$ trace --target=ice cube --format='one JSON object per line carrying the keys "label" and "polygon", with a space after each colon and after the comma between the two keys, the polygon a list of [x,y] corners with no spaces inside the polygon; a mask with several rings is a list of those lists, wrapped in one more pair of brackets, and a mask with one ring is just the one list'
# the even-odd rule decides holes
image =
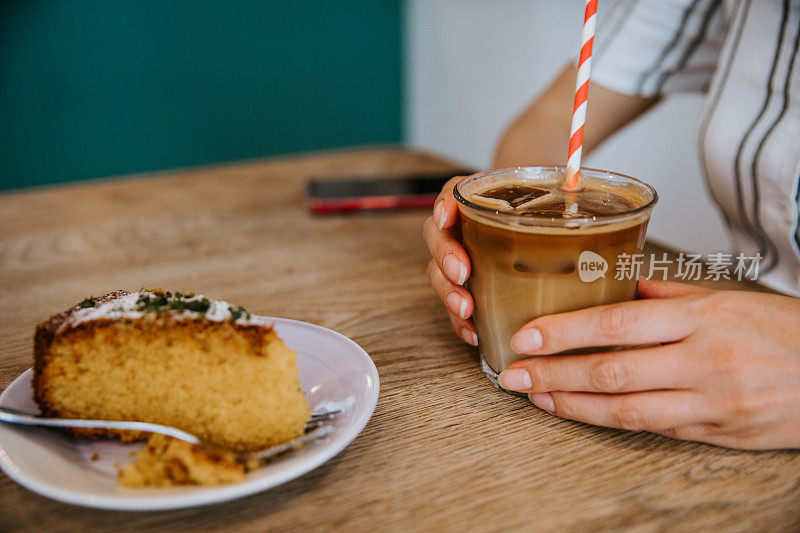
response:
{"label": "ice cube", "polygon": [[504,184],[487,190],[482,192],[473,194],[471,200],[477,203],[502,210],[518,210],[526,207],[549,195],[549,191],[545,189],[524,185],[514,184]]}

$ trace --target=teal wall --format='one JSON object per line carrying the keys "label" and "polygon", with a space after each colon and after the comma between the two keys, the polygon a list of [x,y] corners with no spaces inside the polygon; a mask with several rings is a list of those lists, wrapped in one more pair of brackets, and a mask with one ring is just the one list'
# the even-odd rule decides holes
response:
{"label": "teal wall", "polygon": [[401,141],[401,0],[89,0],[1,0],[0,5],[0,190],[18,187],[359,144]]}

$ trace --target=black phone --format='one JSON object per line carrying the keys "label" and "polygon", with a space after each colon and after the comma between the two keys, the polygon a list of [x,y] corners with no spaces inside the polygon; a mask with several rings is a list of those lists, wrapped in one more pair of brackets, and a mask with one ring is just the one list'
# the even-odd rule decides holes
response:
{"label": "black phone", "polygon": [[311,179],[307,186],[307,195],[311,211],[320,214],[338,213],[367,210],[426,208],[432,207],[437,196],[446,182],[454,176],[471,174],[475,171],[465,170],[457,170],[444,173],[403,175],[405,176],[322,179]]}

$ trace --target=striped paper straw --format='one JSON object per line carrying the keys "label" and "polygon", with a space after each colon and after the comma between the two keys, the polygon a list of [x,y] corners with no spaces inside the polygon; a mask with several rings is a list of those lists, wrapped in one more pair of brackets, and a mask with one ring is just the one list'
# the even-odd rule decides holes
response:
{"label": "striped paper straw", "polygon": [[582,34],[582,42],[579,60],[569,145],[569,152],[567,164],[567,168],[564,185],[567,190],[575,190],[579,182],[579,172],[581,161],[583,136],[588,100],[588,90],[590,74],[592,50],[595,32],[597,4],[597,0],[585,0],[585,10]]}

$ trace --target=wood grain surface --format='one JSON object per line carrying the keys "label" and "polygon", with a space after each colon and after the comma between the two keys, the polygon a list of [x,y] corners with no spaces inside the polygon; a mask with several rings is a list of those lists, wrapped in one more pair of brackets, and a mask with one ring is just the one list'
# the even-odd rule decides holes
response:
{"label": "wood grain surface", "polygon": [[[102,512],[54,502],[28,491],[0,474],[0,531],[166,530],[461,531],[664,531],[800,531],[800,453],[793,451],[745,452],[637,433],[600,428],[562,420],[492,388],[478,368],[476,350],[462,343],[454,334],[424,272],[429,256],[420,234],[427,211],[417,211],[318,217],[310,215],[304,206],[304,184],[308,178],[450,170],[457,166],[430,155],[385,148],[336,152],[96,182],[0,195],[0,389],[32,365],[32,336],[36,323],[90,295],[145,286],[191,290],[246,306],[255,312],[307,321],[335,329],[363,346],[372,355],[381,377],[381,395],[375,414],[361,435],[342,453],[315,471],[270,491],[219,505],[168,512]],[[730,282],[727,287],[755,289],[755,285]]]}

